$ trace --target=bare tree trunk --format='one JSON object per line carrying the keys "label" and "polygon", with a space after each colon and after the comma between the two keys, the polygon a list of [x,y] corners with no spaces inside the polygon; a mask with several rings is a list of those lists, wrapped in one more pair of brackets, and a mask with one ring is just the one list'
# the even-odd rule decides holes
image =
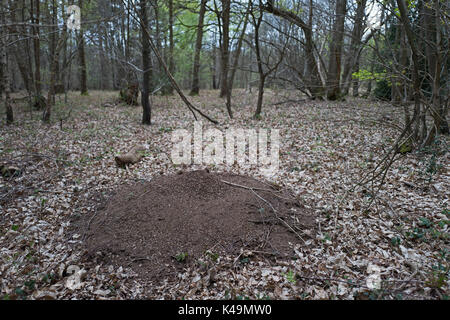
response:
{"label": "bare tree trunk", "polygon": [[342,89],[342,94],[347,96],[349,89],[350,85],[352,76],[352,71],[356,71],[360,67],[356,68],[359,63],[359,53],[361,39],[362,35],[363,23],[365,13],[365,9],[367,0],[362,0],[358,2],[353,29],[351,34],[350,47],[346,56],[344,60],[344,67],[342,77],[343,82]]}
{"label": "bare tree trunk", "polygon": [[194,60],[193,67],[193,73],[192,84],[191,88],[190,95],[199,95],[200,85],[199,77],[200,67],[200,55],[202,46],[204,18],[206,10],[206,6],[207,0],[201,0],[199,15],[197,31],[197,36],[196,40]]}
{"label": "bare tree trunk", "polygon": [[[159,11],[158,0],[155,0],[153,4],[155,16],[154,19],[155,29],[155,33],[154,38],[155,36],[156,47],[159,52],[162,52],[161,36],[160,17]],[[158,63],[157,68],[157,76],[160,77],[163,70],[162,69],[160,65]]]}
{"label": "bare tree trunk", "polygon": [[434,120],[434,125],[430,130],[423,145],[430,145],[438,132],[445,132],[446,124],[448,131],[448,126],[446,122],[446,115],[442,111],[444,107],[442,104],[440,92],[441,84],[441,64],[442,59],[441,54],[441,45],[440,22],[440,8],[439,1],[435,1],[434,7],[424,5],[424,25],[426,33],[426,38],[425,53],[428,64],[428,73],[430,77],[430,82],[432,87],[431,108],[430,107],[431,114]]}
{"label": "bare tree trunk", "polygon": [[[358,97],[359,93],[359,80],[356,78],[352,80],[353,86],[353,97]],[[359,72],[359,61],[357,61],[354,67],[354,72]]]}
{"label": "bare tree trunk", "polygon": [[[393,73],[391,77],[391,102],[395,105],[400,105],[402,101],[401,92],[401,84],[399,75]],[[401,26],[396,26],[395,35],[395,43],[400,43],[401,41],[402,34],[402,30]],[[394,53],[396,56],[396,60],[397,58],[400,63],[402,53],[401,48],[395,53]]]}
{"label": "bare tree trunk", "polygon": [[143,108],[143,112],[142,123],[147,125],[151,125],[151,108],[149,98],[150,71],[151,66],[150,55],[150,48],[148,36],[144,29],[148,26],[148,14],[145,0],[140,0],[141,17],[142,23],[141,29],[142,47],[142,56],[143,74],[141,96],[141,103]]}
{"label": "bare tree trunk", "polygon": [[[187,98],[182,91],[180,87],[170,72],[168,67],[156,45],[152,42],[148,28],[143,24],[142,19],[133,15],[133,18],[137,20],[141,26],[141,28],[146,35],[151,49],[154,53],[174,89],[176,91],[187,107],[191,112],[196,120],[198,119],[195,112],[199,113],[203,117],[208,120],[216,124],[219,123],[205,114],[200,110],[193,105]],[[135,9],[134,5],[133,6]]]}
{"label": "bare tree trunk", "polygon": [[413,66],[412,71],[412,75],[414,94],[414,111],[413,116],[410,123],[406,124],[407,128],[406,129],[410,132],[412,123],[414,125],[413,132],[413,138],[418,141],[419,137],[419,117],[421,109],[420,96],[421,95],[420,90],[419,67],[418,64],[418,51],[416,45],[415,38],[411,29],[410,24],[408,19],[407,8],[406,4],[404,0],[397,0],[397,2],[400,14],[400,18],[405,31],[408,42],[411,49]]}
{"label": "bare tree trunk", "polygon": [[306,79],[306,85],[311,94],[313,99],[318,98],[322,98],[324,94],[324,89],[321,82],[316,61],[314,54],[314,47],[312,25],[312,0],[310,4],[310,23],[306,24],[300,17],[288,10],[277,8],[273,5],[273,0],[268,0],[264,8],[264,10],[277,16],[282,17],[301,28],[304,34],[305,40],[306,69],[304,78]]}
{"label": "bare tree trunk", "polygon": [[[5,100],[6,118],[6,123],[11,125],[14,121],[13,109],[12,108],[10,96],[10,83],[8,65],[7,48],[7,44],[9,40],[9,34],[7,28],[3,26],[0,30],[3,31],[0,35],[0,61],[2,74],[2,78],[0,80],[0,86],[4,91]],[[7,21],[6,16],[6,5],[2,5],[0,8],[0,16],[1,14],[0,24],[5,25]]]}
{"label": "bare tree trunk", "polygon": [[258,70],[259,78],[258,93],[258,97],[257,106],[253,118],[255,119],[259,119],[261,113],[262,107],[263,98],[265,81],[266,81],[268,75],[278,68],[279,64],[282,62],[287,44],[286,42],[281,53],[277,63],[270,67],[266,61],[266,71],[264,71],[261,53],[260,46],[260,35],[259,33],[261,24],[263,20],[264,9],[260,5],[260,11],[257,19],[252,9],[250,13],[252,17],[254,28],[254,40],[255,50],[257,61]]}
{"label": "bare tree trunk", "polygon": [[264,90],[264,86],[266,78],[266,74],[265,74],[263,69],[260,50],[259,37],[259,32],[260,26],[262,22],[262,12],[256,21],[252,12],[254,24],[254,42],[257,62],[259,78],[258,91],[258,97],[256,109],[253,118],[257,119],[261,116],[263,98]]}
{"label": "bare tree trunk", "polygon": [[234,58],[234,60],[229,78],[227,97],[226,106],[231,119],[232,117],[231,98],[234,80],[236,72],[238,65],[242,44],[245,34],[247,27],[248,21],[248,17],[251,5],[250,1],[248,5],[247,11],[245,14],[242,31],[238,40],[238,41]]}
{"label": "bare tree trunk", "polygon": [[48,92],[47,99],[47,104],[45,107],[42,118],[43,122],[49,122],[50,120],[52,110],[52,106],[54,103],[55,90],[56,74],[56,65],[58,62],[58,58],[59,56],[58,51],[55,47],[55,51],[52,56],[50,62],[50,79]]}
{"label": "bare tree trunk", "polygon": [[[169,0],[168,7],[169,5],[169,56],[168,58],[169,70],[171,74],[174,74],[175,69],[174,58],[174,35],[173,33],[174,15],[173,0]],[[166,93],[172,95],[173,93],[173,88],[169,83],[166,90],[164,90]]]}
{"label": "bare tree trunk", "polygon": [[[58,81],[60,88],[64,91],[66,100],[67,100],[67,90],[66,86],[67,70],[68,63],[67,58],[67,39],[68,37],[67,26],[65,23],[63,26],[63,30],[62,35],[64,40],[63,47],[63,60],[62,69],[60,73],[60,77]],[[66,13],[66,9],[63,1],[62,6],[62,11],[64,19],[65,22],[67,19]]]}
{"label": "bare tree trunk", "polygon": [[99,44],[100,52],[99,56],[100,70],[100,84],[99,88],[104,91],[106,88],[107,77],[106,76],[106,69],[105,56],[104,52],[105,50],[103,38],[103,34],[99,34]]}
{"label": "bare tree trunk", "polygon": [[[221,62],[220,85],[220,97],[226,97],[228,90],[228,82],[229,48],[229,34],[230,18],[231,0],[221,0],[222,4],[221,20],[222,28],[221,54]],[[228,112],[231,118],[231,110],[228,109]]]}
{"label": "bare tree trunk", "polygon": [[[80,85],[81,95],[86,95],[88,94],[87,83],[87,71],[85,54],[84,39],[84,35],[83,28],[81,28],[79,32],[78,54],[79,58],[80,76]],[[79,6],[81,10],[82,12],[83,10],[83,0],[79,0]]]}
{"label": "bare tree trunk", "polygon": [[[125,56],[125,61],[128,62],[130,61],[130,45],[131,47],[130,38],[130,10],[127,10],[127,21],[126,32],[126,36],[124,35]],[[127,66],[125,68],[127,84],[131,82],[131,74],[129,69]],[[127,4],[127,8],[130,8],[130,0],[128,0]]]}
{"label": "bare tree trunk", "polygon": [[[39,35],[40,31],[39,32],[40,14],[40,0],[33,0],[35,7],[34,16],[33,36],[34,59],[35,67],[35,92],[36,96],[41,96],[41,81],[40,58],[40,39]],[[33,1],[30,6],[33,7]]]}
{"label": "bare tree trunk", "polygon": [[212,48],[212,63],[211,67],[212,81],[212,89],[214,90],[218,89],[216,78],[217,66],[216,46],[216,34],[214,33]]}
{"label": "bare tree trunk", "polygon": [[[50,40],[50,58],[49,56],[50,73],[54,73],[55,78],[53,85],[57,84],[57,80],[59,77],[59,59],[55,61],[53,60],[56,56],[57,44],[59,37],[59,31],[57,27],[58,19],[57,15],[58,11],[58,4],[56,0],[52,0],[51,5],[51,12],[49,9],[50,20],[52,25],[51,29]],[[51,96],[53,100],[52,103],[55,104],[55,90]],[[58,55],[59,58],[59,52]]]}
{"label": "bare tree trunk", "polygon": [[242,31],[238,40],[238,41],[231,70],[231,74],[229,78],[229,96],[231,96],[234,80],[237,68],[238,68],[239,58],[241,54],[241,51],[243,40],[244,39],[248,23],[248,19],[251,1],[250,3],[249,1],[249,5],[245,14]]}
{"label": "bare tree trunk", "polygon": [[30,95],[33,89],[33,77],[31,67],[28,63],[27,58],[27,52],[29,51],[26,47],[28,43],[25,39],[21,39],[21,34],[27,34],[24,26],[20,27],[15,25],[18,23],[17,14],[22,11],[21,22],[25,22],[24,17],[24,7],[22,2],[22,8],[17,7],[19,1],[9,1],[10,7],[10,20],[13,25],[8,31],[13,35],[12,40],[12,44],[9,49],[14,51],[13,56],[19,69],[25,88],[29,95]]}
{"label": "bare tree trunk", "polygon": [[346,0],[336,0],[336,13],[334,25],[332,38],[330,46],[330,53],[327,77],[327,98],[330,100],[334,100],[339,99],[341,95],[340,90],[341,62],[341,57],[343,40],[344,30],[344,26],[346,10]]}
{"label": "bare tree trunk", "polygon": [[49,88],[47,98],[47,104],[44,110],[42,117],[43,122],[49,122],[51,117],[52,107],[54,103],[55,89],[55,84],[57,79],[57,75],[58,71],[57,67],[59,59],[59,56],[62,46],[65,42],[64,37],[60,37],[54,51],[54,53],[50,60],[50,77]]}

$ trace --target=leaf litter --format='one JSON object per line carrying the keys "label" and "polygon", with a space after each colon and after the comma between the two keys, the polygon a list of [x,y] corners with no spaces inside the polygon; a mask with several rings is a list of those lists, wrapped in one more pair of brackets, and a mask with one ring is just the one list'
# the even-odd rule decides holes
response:
{"label": "leaf litter", "polygon": [[[140,126],[141,109],[119,105],[112,108],[103,108],[102,104],[115,98],[116,92],[93,92],[88,97],[79,97],[72,93],[69,98],[72,117],[63,123],[56,122],[49,126],[41,124],[36,113],[31,121],[27,112],[19,113],[18,125],[3,128],[0,144],[1,162],[19,168],[18,174],[0,179],[0,294],[3,299],[342,299],[445,299],[449,294],[449,241],[448,237],[449,157],[446,147],[449,139],[441,137],[441,153],[407,153],[393,164],[384,184],[374,198],[369,190],[361,186],[353,188],[358,179],[376,165],[396,136],[395,125],[382,120],[387,113],[393,119],[401,119],[401,111],[386,104],[360,99],[353,99],[343,102],[306,101],[269,105],[285,98],[278,92],[268,90],[262,119],[258,121],[250,119],[256,96],[236,90],[234,103],[235,119],[227,119],[222,100],[216,97],[216,92],[206,91],[193,101],[222,123],[221,131],[227,127],[246,128],[280,128],[280,171],[271,183],[292,191],[305,207],[314,213],[317,232],[304,243],[291,243],[296,259],[281,258],[245,248],[238,253],[228,254],[209,251],[178,271],[175,281],[164,280],[154,285],[144,284],[139,274],[130,267],[88,259],[82,234],[74,229],[74,221],[93,214],[122,184],[136,184],[163,175],[176,174],[179,170],[190,171],[207,169],[264,179],[258,168],[250,166],[174,166],[170,160],[172,130],[184,128],[192,131],[194,123],[177,97],[153,97],[153,126]],[[115,166],[114,156],[126,152],[135,144],[147,145],[149,151],[141,161],[125,170]],[[204,129],[212,126],[204,122]]]}

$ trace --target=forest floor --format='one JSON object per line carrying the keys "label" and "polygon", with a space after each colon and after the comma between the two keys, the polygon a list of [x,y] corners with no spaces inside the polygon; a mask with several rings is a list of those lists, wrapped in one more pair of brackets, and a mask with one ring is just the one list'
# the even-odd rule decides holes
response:
{"label": "forest floor", "polygon": [[[252,120],[257,94],[234,90],[234,119],[228,119],[223,101],[216,91],[202,91],[200,96],[191,98],[195,105],[220,122],[219,128],[280,128],[280,170],[270,182],[291,190],[314,213],[317,232],[303,243],[294,245],[296,259],[269,257],[244,250],[238,255],[205,255],[199,263],[186,264],[175,281],[165,281],[153,286],[144,286],[137,273],[129,267],[87,260],[82,234],[73,231],[72,222],[95,212],[98,205],[123,184],[150,180],[156,176],[176,173],[181,169],[170,160],[172,130],[183,128],[193,132],[193,117],[177,96],[153,97],[152,126],[140,125],[142,108],[120,105],[105,108],[103,103],[114,101],[119,93],[91,91],[88,97],[71,91],[67,103],[58,95],[51,125],[41,124],[39,112],[30,112],[24,100],[15,105],[16,124],[6,127],[2,122],[0,142],[0,162],[21,168],[17,176],[0,178],[0,299],[247,299],[448,299],[450,294],[449,251],[449,170],[448,137],[440,137],[433,148],[403,155],[393,164],[379,192],[372,198],[372,185],[354,187],[356,182],[376,166],[397,136],[396,119],[403,119],[402,111],[385,103],[350,98],[343,102],[303,101],[292,92],[266,90],[262,119]],[[212,166],[194,165],[181,167],[185,172],[207,168],[216,172],[228,172],[265,179],[257,167],[219,165]],[[136,144],[148,145],[148,151],[141,161],[125,170],[116,166],[114,156],[128,151]],[[203,120],[204,129],[212,126]]]}

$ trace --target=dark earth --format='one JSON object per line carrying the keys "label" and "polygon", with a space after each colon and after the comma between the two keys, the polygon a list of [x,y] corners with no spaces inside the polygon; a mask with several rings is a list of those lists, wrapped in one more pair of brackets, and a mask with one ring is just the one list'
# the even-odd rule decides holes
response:
{"label": "dark earth", "polygon": [[311,235],[314,229],[314,216],[287,190],[282,190],[277,186],[248,177],[225,173],[213,173],[206,170],[202,170],[157,177],[152,180],[131,185],[124,185],[93,214],[86,217],[80,225],[84,234],[88,259],[100,259],[104,262],[115,265],[130,266],[142,278],[158,284],[163,279],[171,280],[175,278],[178,272],[201,257],[207,251],[216,254],[229,254],[238,256],[242,248],[268,254],[273,257],[293,258],[292,246],[308,238],[304,231]]}

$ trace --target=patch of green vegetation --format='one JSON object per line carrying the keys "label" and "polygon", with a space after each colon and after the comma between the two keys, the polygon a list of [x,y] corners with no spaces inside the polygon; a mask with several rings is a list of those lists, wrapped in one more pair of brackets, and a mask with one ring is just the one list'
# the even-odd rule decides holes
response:
{"label": "patch of green vegetation", "polygon": [[407,141],[405,142],[401,145],[399,149],[399,153],[404,154],[408,153],[412,151],[412,145],[410,141]]}
{"label": "patch of green vegetation", "polygon": [[159,128],[159,132],[164,133],[172,132],[173,130],[173,128],[169,128],[161,127]]}
{"label": "patch of green vegetation", "polygon": [[27,295],[25,291],[20,287],[16,287],[18,288],[15,288],[14,292],[19,298],[20,299],[25,299]]}
{"label": "patch of green vegetation", "polygon": [[283,273],[283,276],[285,276],[287,280],[291,283],[295,284],[296,282],[296,274],[291,270],[290,269],[287,273]]}
{"label": "patch of green vegetation", "polygon": [[89,165],[91,162],[91,160],[89,156],[81,156],[81,157],[78,161],[79,164],[83,166],[85,165]]}
{"label": "patch of green vegetation", "polygon": [[36,281],[34,280],[27,280],[29,281],[25,281],[24,284],[27,288],[28,290],[33,291],[35,288]]}
{"label": "patch of green vegetation", "polygon": [[432,225],[431,221],[426,218],[422,217],[421,218],[420,216],[419,221],[420,219],[419,226],[426,228],[432,227],[430,226]]}
{"label": "patch of green vegetation", "polygon": [[449,269],[448,267],[445,267],[439,263],[437,266],[433,266],[433,271],[431,271],[428,275],[428,280],[426,281],[426,285],[431,288],[439,289],[443,287],[446,283],[448,279],[448,275]]}
{"label": "patch of green vegetation", "polygon": [[329,234],[328,233],[324,233],[324,235],[322,241],[322,242],[331,241],[331,238]]}
{"label": "patch of green vegetation", "polygon": [[42,277],[41,281],[48,284],[52,283],[57,279],[57,275],[53,273],[47,273]]}
{"label": "patch of green vegetation", "polygon": [[450,220],[444,219],[439,221],[433,222],[428,219],[424,217],[420,217],[417,226],[411,231],[405,232],[406,238],[410,240],[418,240],[426,242],[432,239],[435,240],[445,240],[445,241],[449,239],[449,234],[445,227],[450,224]]}
{"label": "patch of green vegetation", "polygon": [[218,253],[210,252],[212,251],[208,251],[206,252],[207,256],[208,256],[215,262],[219,259],[220,255]]}
{"label": "patch of green vegetation", "polygon": [[395,237],[391,238],[391,245],[395,247],[399,246],[401,243],[401,239],[398,237]]}
{"label": "patch of green vegetation", "polygon": [[180,253],[176,255],[175,254],[175,259],[179,262],[185,262],[188,256],[188,254],[184,252],[182,252]]}

